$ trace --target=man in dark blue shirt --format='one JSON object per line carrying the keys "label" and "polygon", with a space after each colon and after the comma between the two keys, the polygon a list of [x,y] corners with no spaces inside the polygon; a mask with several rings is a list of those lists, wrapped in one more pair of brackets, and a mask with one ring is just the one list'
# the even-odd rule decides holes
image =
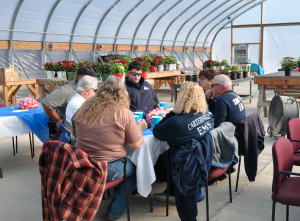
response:
{"label": "man in dark blue shirt", "polygon": [[215,120],[214,123],[215,127],[218,127],[221,123],[226,122],[231,122],[236,126],[238,122],[246,117],[245,110],[240,97],[232,90],[232,82],[228,76],[224,75],[219,75],[214,77],[211,85],[211,89],[205,93],[207,98],[209,109],[213,114]]}
{"label": "man in dark blue shirt", "polygon": [[[209,109],[213,114],[215,120],[214,123],[214,128],[218,127],[221,123],[226,122],[230,122],[236,126],[242,120],[246,117],[245,109],[240,97],[232,90],[232,81],[228,76],[224,75],[218,75],[213,78],[211,85],[211,89],[205,92]],[[209,180],[207,184],[211,185],[218,180],[223,180],[227,177],[225,173],[223,175],[217,178]],[[235,168],[231,168],[231,172],[235,172]]]}
{"label": "man in dark blue shirt", "polygon": [[141,63],[138,61],[134,61],[130,63],[128,68],[129,72],[128,71],[128,76],[125,80],[126,89],[127,89],[129,95],[130,101],[130,110],[134,112],[135,111],[141,111],[145,113],[144,116],[150,112],[150,110],[152,110],[158,107],[159,107],[159,102],[157,98],[151,85],[141,77],[143,67]]}

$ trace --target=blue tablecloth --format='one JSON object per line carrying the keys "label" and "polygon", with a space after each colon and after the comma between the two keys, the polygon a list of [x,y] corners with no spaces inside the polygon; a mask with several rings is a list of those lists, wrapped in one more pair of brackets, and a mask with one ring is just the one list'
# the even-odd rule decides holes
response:
{"label": "blue tablecloth", "polygon": [[43,142],[45,142],[49,137],[49,131],[47,123],[48,123],[49,119],[49,118],[45,113],[41,103],[40,102],[40,107],[35,109],[28,109],[27,111],[17,112],[12,112],[18,110],[22,110],[16,105],[13,106],[14,110],[11,110],[11,106],[9,107],[2,107],[0,110],[0,117],[15,116],[20,117],[30,128],[35,135]]}

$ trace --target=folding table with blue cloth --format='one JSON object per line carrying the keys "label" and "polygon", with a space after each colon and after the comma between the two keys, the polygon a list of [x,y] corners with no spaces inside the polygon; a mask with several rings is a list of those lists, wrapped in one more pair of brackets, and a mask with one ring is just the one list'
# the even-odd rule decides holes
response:
{"label": "folding table with blue cloth", "polygon": [[40,103],[39,108],[31,109],[21,109],[16,105],[7,107],[3,107],[0,109],[1,127],[4,127],[0,129],[1,130],[5,130],[5,134],[1,138],[12,137],[13,141],[13,149],[15,154],[14,136],[16,138],[16,152],[18,152],[17,136],[22,134],[29,133],[31,156],[33,159],[34,155],[34,139],[33,132],[43,143],[47,140],[49,136],[49,132],[48,125],[49,117],[45,113],[43,108]]}

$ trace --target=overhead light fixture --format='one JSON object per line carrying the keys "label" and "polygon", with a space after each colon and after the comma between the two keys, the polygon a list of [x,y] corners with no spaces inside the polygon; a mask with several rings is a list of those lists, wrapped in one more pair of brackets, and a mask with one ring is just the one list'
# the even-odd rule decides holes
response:
{"label": "overhead light fixture", "polygon": [[163,46],[163,50],[166,50],[167,48],[167,46]]}
{"label": "overhead light fixture", "polygon": [[186,50],[190,49],[188,48],[190,47],[186,47]]}
{"label": "overhead light fixture", "polygon": [[55,45],[54,43],[50,43],[49,47],[50,45],[50,50],[52,51]]}
{"label": "overhead light fixture", "polygon": [[99,45],[99,50],[105,46],[101,45],[103,44]]}
{"label": "overhead light fixture", "polygon": [[135,50],[139,49],[139,48],[138,44],[136,47],[135,45]]}

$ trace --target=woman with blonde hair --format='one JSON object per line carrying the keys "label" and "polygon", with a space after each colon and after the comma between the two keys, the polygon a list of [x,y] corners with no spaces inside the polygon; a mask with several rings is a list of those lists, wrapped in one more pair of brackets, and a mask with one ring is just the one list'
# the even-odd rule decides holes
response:
{"label": "woman with blonde hair", "polygon": [[[181,87],[177,102],[174,107],[173,111],[166,115],[153,130],[153,134],[158,140],[167,141],[170,147],[170,151],[181,149],[188,143],[194,140],[200,141],[202,139],[206,139],[205,137],[214,127],[214,120],[212,115],[208,110],[206,100],[203,89],[197,84],[193,82],[184,82]],[[171,197],[170,203],[176,203],[176,207],[181,220],[193,221],[196,220],[197,212],[197,201],[196,193],[188,196],[183,195],[178,189],[177,184],[172,179],[170,174],[169,193]],[[168,161],[167,162],[168,153],[164,152],[158,159],[155,169],[158,177],[166,182]],[[154,198],[160,201],[166,201],[166,190],[164,193],[154,194]],[[208,152],[211,152],[211,147],[209,147]]]}
{"label": "woman with blonde hair", "polygon": [[[72,133],[76,138],[76,142],[75,146],[87,153],[91,158],[97,161],[108,161],[126,156],[127,152],[126,144],[133,149],[137,149],[141,147],[143,140],[142,130],[147,128],[146,120],[140,120],[136,123],[132,113],[129,109],[130,103],[129,96],[122,80],[113,76],[105,81],[99,88],[95,96],[86,101],[72,117]],[[124,212],[126,205],[125,186],[124,181],[117,186],[115,191],[115,195],[107,210],[106,219],[113,220],[120,218]],[[123,165],[123,160],[118,160],[108,164],[107,181],[111,181],[116,180],[124,176]],[[126,172],[128,187],[128,194],[131,195],[136,185],[136,166],[127,158]]]}

